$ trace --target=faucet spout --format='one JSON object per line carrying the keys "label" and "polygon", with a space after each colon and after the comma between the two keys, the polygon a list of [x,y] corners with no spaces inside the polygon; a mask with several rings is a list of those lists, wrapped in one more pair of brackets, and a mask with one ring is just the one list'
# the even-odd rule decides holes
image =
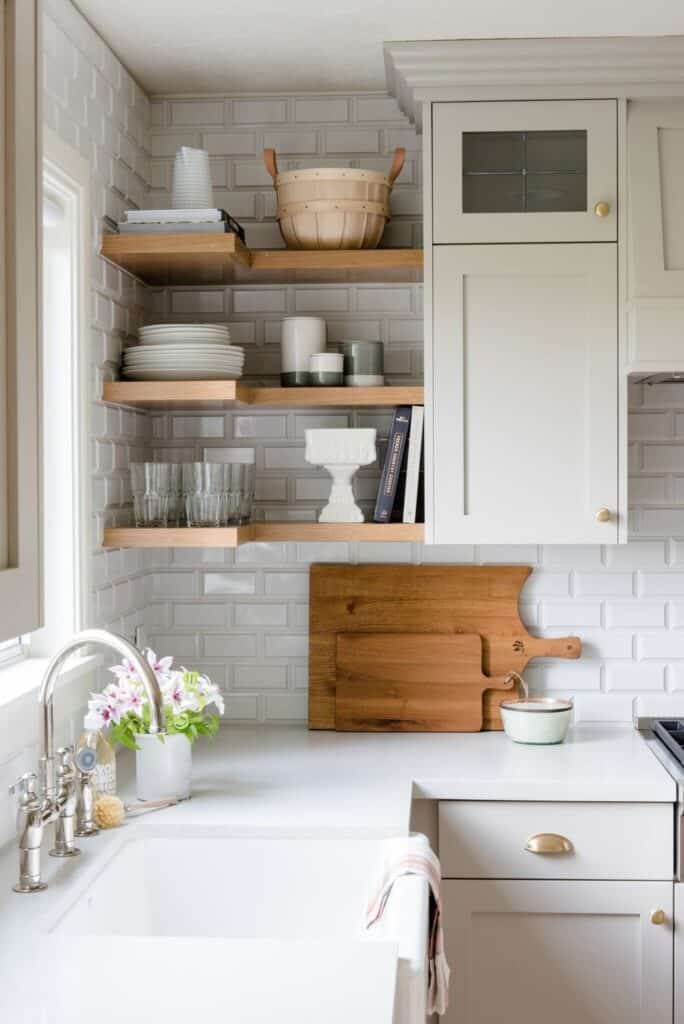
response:
{"label": "faucet spout", "polygon": [[13,888],[18,893],[32,893],[47,888],[41,877],[41,847],[45,826],[56,820],[55,844],[50,856],[73,857],[80,853],[74,844],[74,836],[93,834],[97,829],[75,832],[74,815],[76,807],[76,783],[72,747],[60,748],[55,757],[54,741],[53,697],[56,681],[63,666],[72,653],[87,645],[101,646],[128,660],[138,673],[148,698],[150,719],[149,730],[151,734],[163,734],[165,724],[162,693],[154,671],[139,650],[123,637],[105,630],[95,628],[80,632],[57,652],[49,662],[39,690],[39,703],[41,714],[41,736],[40,783],[35,772],[26,773],[10,791],[20,796],[17,817],[17,838],[19,849],[19,880]]}
{"label": "faucet spout", "polygon": [[46,766],[46,795],[55,798],[54,759],[53,695],[57,678],[66,660],[76,651],[86,645],[97,645],[112,651],[129,661],[139,674],[149,702],[150,720],[149,730],[151,734],[164,733],[163,697],[155,673],[139,650],[122,636],[102,629],[92,628],[78,633],[53,656],[48,665],[40,687],[38,700],[41,710],[41,765]]}

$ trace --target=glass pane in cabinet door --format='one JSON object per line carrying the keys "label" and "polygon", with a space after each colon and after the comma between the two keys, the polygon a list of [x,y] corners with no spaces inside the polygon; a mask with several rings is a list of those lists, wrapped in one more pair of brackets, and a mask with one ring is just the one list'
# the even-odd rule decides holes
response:
{"label": "glass pane in cabinet door", "polygon": [[522,172],[525,165],[525,149],[524,132],[465,132],[463,136],[463,173],[499,173]]}
{"label": "glass pane in cabinet door", "polygon": [[521,174],[488,174],[465,175],[463,181],[463,212],[468,213],[491,213],[524,212],[525,177]]}
{"label": "glass pane in cabinet door", "polygon": [[534,174],[530,172],[526,177],[526,211],[531,212],[570,212],[584,211],[587,207],[587,189],[586,178],[573,174]]}
{"label": "glass pane in cabinet door", "polygon": [[559,173],[566,172],[587,176],[587,131],[534,131],[526,133],[526,159],[525,163],[528,173],[536,172]]}
{"label": "glass pane in cabinet door", "polygon": [[462,145],[463,169],[463,213],[550,212],[581,211],[587,210],[587,131],[565,131],[501,132],[464,132]]}

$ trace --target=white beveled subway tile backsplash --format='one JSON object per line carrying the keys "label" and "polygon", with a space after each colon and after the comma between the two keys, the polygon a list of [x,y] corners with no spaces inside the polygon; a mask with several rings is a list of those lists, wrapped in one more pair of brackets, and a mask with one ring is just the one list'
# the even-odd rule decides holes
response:
{"label": "white beveled subway tile backsplash", "polygon": [[[626,547],[431,547],[389,544],[249,544],[237,550],[205,549],[103,551],[96,545],[102,523],[123,523],[130,517],[129,461],[144,454],[200,459],[207,447],[245,445],[257,448],[257,515],[264,519],[314,520],[326,489],[324,474],[301,461],[306,426],[376,426],[386,432],[390,416],[386,410],[318,412],[258,410],[198,415],[190,411],[153,416],[93,404],[96,547],[93,557],[93,619],[131,635],[143,617],[148,641],[159,650],[205,669],[226,692],[228,719],[282,722],[306,718],[308,565],[311,561],[437,563],[509,562],[534,566],[522,597],[521,616],[530,629],[549,635],[579,634],[585,641],[582,660],[533,662],[526,674],[535,691],[575,695],[578,718],[626,721],[636,705],[645,713],[668,714],[684,707],[684,388],[666,385],[631,389],[630,497],[634,541]],[[395,217],[388,227],[385,245],[421,245],[421,140],[387,95],[157,97],[151,103],[67,0],[46,0],[44,108],[47,123],[93,162],[94,240],[98,239],[105,216],[117,221],[129,205],[168,206],[173,158],[178,145],[208,146],[217,201],[244,221],[250,246],[281,247],[271,181],[263,165],[262,146],[276,145],[282,170],[316,164],[387,169],[395,145],[407,146],[408,160],[394,191]],[[419,285],[280,286],[144,289],[130,277],[95,257],[93,261],[93,394],[102,377],[115,374],[124,332],[134,331],[142,320],[228,320],[234,340],[246,348],[249,379],[275,384],[279,370],[280,320],[295,313],[326,316],[330,344],[353,338],[384,341],[388,381],[408,384],[422,380],[422,289]],[[358,475],[366,512],[372,507],[377,468]]]}
{"label": "white beveled subway tile backsplash", "polygon": [[197,98],[168,96],[156,97],[151,101],[150,160],[150,205],[161,208],[169,204],[173,158],[178,145],[201,146],[209,151],[216,202],[244,223],[248,246],[270,248],[283,246],[274,218],[275,198],[270,177],[263,164],[263,147],[276,148],[280,170],[317,166],[349,166],[388,171],[395,146],[407,148],[407,162],[393,190],[393,218],[384,235],[383,245],[414,247],[421,244],[421,140],[393,99],[384,94],[351,94],[344,95],[230,96]]}
{"label": "white beveled subway tile backsplash", "polygon": [[[641,385],[631,388],[631,421],[637,425],[631,439],[630,494],[634,539],[628,546],[425,546],[417,544],[361,544],[342,542],[249,544],[234,551],[191,551],[157,552],[151,592],[156,625],[150,625],[150,640],[180,657],[190,644],[201,666],[226,688],[228,718],[247,721],[298,720],[306,716],[308,567],[311,562],[367,563],[374,562],[485,564],[498,563],[530,564],[534,570],[522,593],[521,616],[530,630],[550,636],[578,634],[583,640],[583,657],[577,661],[549,660],[532,662],[525,674],[534,692],[573,695],[579,720],[628,721],[634,712],[665,714],[684,710],[684,506],[679,503],[682,481],[676,471],[684,444],[684,389]],[[195,431],[187,422],[191,413],[156,414],[153,432],[161,453],[205,432],[210,420],[212,436],[197,441],[196,453],[228,442],[257,448],[257,516],[273,518],[315,518],[328,485],[323,473],[302,461],[303,435],[307,426],[374,425],[386,431],[390,414],[382,410],[324,412],[255,410],[198,417]],[[647,513],[667,512],[678,525],[679,537],[653,531]],[[646,448],[653,443],[671,452],[655,475]],[[367,471],[358,481],[368,509],[378,473]],[[223,423],[224,438],[216,437],[217,418]],[[179,433],[173,429],[176,419],[184,423]]]}

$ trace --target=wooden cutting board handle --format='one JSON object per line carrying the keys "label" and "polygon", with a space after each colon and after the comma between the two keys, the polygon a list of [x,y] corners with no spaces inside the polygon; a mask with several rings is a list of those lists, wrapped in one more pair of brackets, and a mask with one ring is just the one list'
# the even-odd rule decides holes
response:
{"label": "wooden cutting board handle", "polygon": [[537,657],[556,657],[568,659],[575,659],[580,657],[581,651],[581,643],[580,638],[572,636],[557,638],[543,638],[528,636],[523,640],[528,658]]}

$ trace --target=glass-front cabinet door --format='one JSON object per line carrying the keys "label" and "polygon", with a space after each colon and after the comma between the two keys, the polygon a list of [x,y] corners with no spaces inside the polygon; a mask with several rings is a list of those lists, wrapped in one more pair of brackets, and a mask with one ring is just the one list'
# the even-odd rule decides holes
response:
{"label": "glass-front cabinet door", "polygon": [[614,100],[560,101],[461,102],[437,103],[433,105],[433,241],[437,244],[524,242],[616,241],[617,237],[617,106]]}

